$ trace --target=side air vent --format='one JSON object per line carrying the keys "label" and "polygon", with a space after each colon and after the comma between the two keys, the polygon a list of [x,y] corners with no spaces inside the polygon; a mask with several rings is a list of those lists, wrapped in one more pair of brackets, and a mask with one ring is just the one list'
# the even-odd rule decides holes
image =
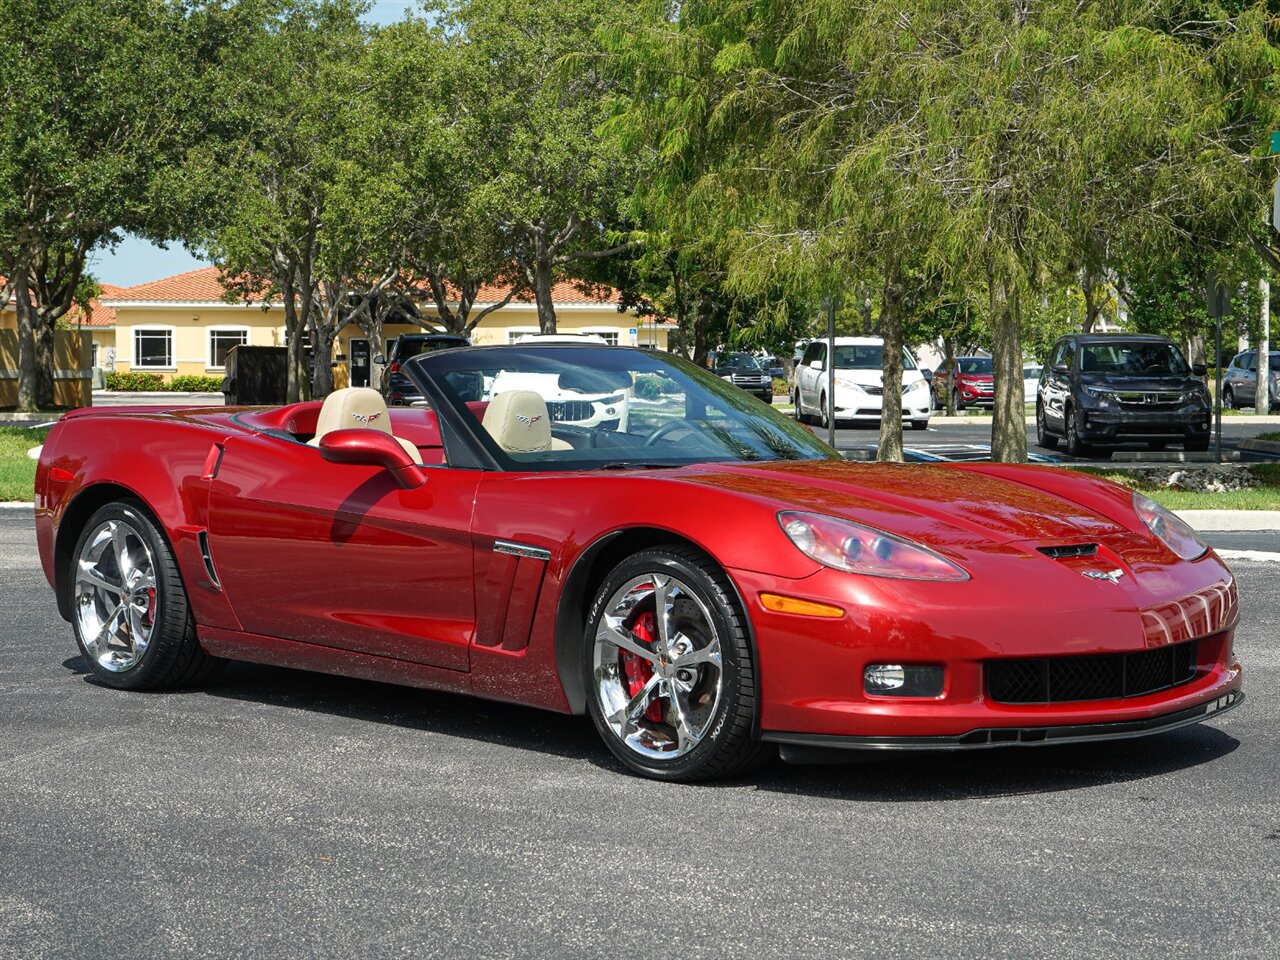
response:
{"label": "side air vent", "polygon": [[1051,558],[1058,559],[1093,556],[1097,553],[1098,545],[1093,543],[1047,546],[1037,547],[1038,551]]}
{"label": "side air vent", "polygon": [[221,589],[220,581],[215,569],[210,549],[207,530],[201,530],[197,536],[199,548],[205,569],[210,582],[217,588]]}

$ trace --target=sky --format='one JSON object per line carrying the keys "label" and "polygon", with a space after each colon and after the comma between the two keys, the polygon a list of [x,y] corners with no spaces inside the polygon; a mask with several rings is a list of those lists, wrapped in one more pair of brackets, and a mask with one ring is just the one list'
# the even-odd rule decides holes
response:
{"label": "sky", "polygon": [[[191,254],[179,244],[173,244],[166,250],[133,236],[126,236],[122,242],[112,250],[100,251],[91,256],[89,270],[98,281],[128,287],[206,266],[209,262]],[[371,8],[366,17],[367,22],[383,25],[400,20],[407,11],[417,6],[417,0],[371,0]]]}

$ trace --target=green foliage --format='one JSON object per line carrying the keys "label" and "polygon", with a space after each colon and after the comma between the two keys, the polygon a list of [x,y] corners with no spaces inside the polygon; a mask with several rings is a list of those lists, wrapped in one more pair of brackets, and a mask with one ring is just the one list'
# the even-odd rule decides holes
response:
{"label": "green foliage", "polygon": [[167,384],[166,389],[177,392],[221,392],[224,378],[213,376],[189,375],[176,375],[171,378]]}
{"label": "green foliage", "polygon": [[117,391],[137,392],[141,391],[150,392],[163,391],[169,388],[163,375],[158,373],[134,372],[109,372],[105,378],[106,390]]}

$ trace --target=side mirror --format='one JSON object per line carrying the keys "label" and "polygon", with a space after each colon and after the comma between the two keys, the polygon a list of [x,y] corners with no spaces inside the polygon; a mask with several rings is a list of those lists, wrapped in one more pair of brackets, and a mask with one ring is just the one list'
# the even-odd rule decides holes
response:
{"label": "side mirror", "polygon": [[1051,367],[1053,372],[1058,373],[1062,373],[1064,374],[1069,372],[1068,366],[1060,364],[1056,364]]}
{"label": "side mirror", "polygon": [[372,363],[380,365],[385,365],[387,362],[384,355],[379,354],[373,358]]}
{"label": "side mirror", "polygon": [[1202,363],[1196,363],[1192,365],[1193,376],[1202,377],[1207,374],[1207,366]]}
{"label": "side mirror", "polygon": [[816,370],[822,370],[824,367],[824,362],[820,359],[816,359],[809,362],[809,368]]}
{"label": "side mirror", "polygon": [[423,470],[392,435],[373,429],[355,428],[330,431],[322,436],[318,445],[322,457],[329,462],[383,467],[391,473],[399,485],[405,489],[414,489],[423,485],[427,478]]}

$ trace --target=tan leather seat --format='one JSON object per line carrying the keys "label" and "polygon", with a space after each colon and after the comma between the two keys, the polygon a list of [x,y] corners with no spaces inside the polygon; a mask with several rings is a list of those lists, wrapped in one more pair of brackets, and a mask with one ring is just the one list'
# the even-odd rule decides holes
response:
{"label": "tan leather seat", "polygon": [[505,452],[523,454],[554,450],[572,450],[571,444],[551,436],[551,422],[546,403],[540,394],[527,390],[511,390],[499,393],[493,398],[485,412],[482,426]]}
{"label": "tan leather seat", "polygon": [[[336,390],[326,397],[319,413],[315,435],[309,444],[317,447],[320,440],[326,433],[336,430],[365,428],[379,430],[391,436],[390,417],[384,400],[377,391],[366,387],[354,387]],[[411,457],[416,464],[422,460],[417,446],[402,438],[394,437]]]}

